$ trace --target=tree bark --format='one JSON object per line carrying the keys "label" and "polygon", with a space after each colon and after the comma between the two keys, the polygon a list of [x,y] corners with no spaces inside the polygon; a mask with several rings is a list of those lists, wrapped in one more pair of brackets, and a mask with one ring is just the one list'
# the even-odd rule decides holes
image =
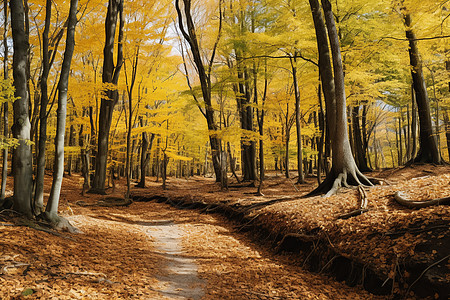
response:
{"label": "tree bark", "polygon": [[37,153],[37,164],[35,184],[34,207],[35,212],[38,214],[43,210],[44,205],[43,201],[44,197],[44,179],[46,160],[47,123],[47,107],[49,99],[48,98],[48,85],[47,85],[50,68],[49,45],[49,40],[48,33],[49,35],[52,6],[52,0],[46,0],[46,10],[44,30],[42,36],[42,74],[40,80],[40,86],[41,92],[40,99],[41,99],[39,115],[39,137]]}
{"label": "tree bark", "polygon": [[293,81],[295,101],[295,122],[296,126],[297,148],[297,164],[298,176],[297,183],[302,184],[305,182],[304,176],[303,163],[302,143],[301,124],[300,98],[300,92],[298,84],[297,75],[297,71],[296,60],[297,50],[294,54],[294,57],[290,57],[290,61],[292,70]]}
{"label": "tree bark", "polygon": [[360,124],[360,119],[359,115],[360,107],[359,105],[355,105],[352,110],[352,124],[354,144],[355,151],[356,157],[356,162],[359,169],[363,172],[369,172],[372,170],[368,166],[366,152],[364,148],[363,143]]}
{"label": "tree bark", "polygon": [[77,21],[76,14],[77,12],[78,0],[70,0],[69,23],[68,21],[66,44],[59,82],[58,85],[58,99],[57,120],[57,124],[55,142],[55,158],[52,187],[46,208],[46,212],[50,215],[52,221],[55,216],[57,216],[61,187],[64,171],[64,137],[66,121],[67,107],[67,99],[68,85],[71,62],[74,50],[75,42],[75,28]]}
{"label": "tree bark", "polygon": [[[332,195],[343,185],[358,185],[363,184],[371,185],[370,181],[359,171],[352,154],[348,134],[346,107],[346,101],[343,69],[338,36],[331,7],[331,3],[327,0],[322,0],[322,5],[326,22],[326,27],[321,14],[318,0],[309,0],[314,22],[319,52],[319,69],[320,71],[327,112],[327,119],[330,130],[330,134],[332,145],[332,169],[323,183],[310,193],[310,195],[318,194],[326,192],[326,196]],[[327,36],[328,36],[332,55],[333,69],[331,67],[329,55]]]}
{"label": "tree bark", "polygon": [[[8,17],[8,1],[4,1],[4,29],[3,40],[4,52],[3,59],[4,79],[8,80],[9,75],[8,74],[8,30],[7,26],[8,22],[7,23]],[[2,152],[2,172],[1,177],[0,200],[0,208],[5,198],[6,184],[7,180],[8,158],[8,149],[9,148],[5,147]],[[3,105],[3,134],[5,138],[8,138],[9,130],[9,123],[8,119],[9,109],[9,105],[7,101]]]}
{"label": "tree bark", "polygon": [[[138,187],[145,188],[145,180],[147,169],[150,159],[150,155],[149,151],[151,151],[153,142],[155,136],[152,132],[151,134],[150,141],[149,140],[147,132],[142,132],[142,142],[141,157],[140,161],[141,167],[140,166],[141,174],[140,181],[137,185]],[[144,127],[144,122],[143,118],[140,119],[141,127]]]}
{"label": "tree bark", "polygon": [[[105,37],[104,58],[102,78],[102,83],[110,83],[117,85],[121,68],[123,63],[123,29],[124,25],[123,12],[123,0],[109,0],[107,14],[105,24]],[[119,97],[117,89],[106,91],[106,98],[102,98],[100,108],[98,129],[97,142],[98,146],[95,161],[95,173],[93,182],[91,192],[105,194],[105,188],[109,140],[109,136],[114,108],[118,101]],[[118,15],[119,17],[119,30],[117,52],[117,61],[114,67],[114,44]]]}
{"label": "tree bark", "polygon": [[29,217],[32,216],[31,202],[32,190],[32,156],[30,143],[30,132],[31,126],[29,116],[29,106],[27,76],[27,67],[29,42],[25,30],[24,4],[22,0],[10,0],[12,34],[14,52],[13,57],[13,74],[16,100],[13,105],[14,113],[14,123],[12,129],[13,137],[19,140],[19,145],[13,150],[14,180],[14,200],[13,209]]}
{"label": "tree bark", "polygon": [[[200,82],[203,99],[205,106],[205,111],[204,115],[206,119],[208,130],[213,133],[209,135],[213,166],[216,177],[216,182],[222,182],[221,177],[221,165],[220,161],[221,157],[221,141],[215,134],[218,128],[214,118],[214,110],[212,106],[211,95],[211,86],[210,71],[214,57],[215,52],[214,50],[210,61],[208,73],[206,71],[202,59],[201,53],[196,34],[194,23],[191,14],[191,0],[183,0],[184,6],[184,17],[187,28],[187,33],[184,26],[183,17],[179,4],[179,0],[175,0],[175,5],[178,17],[178,24],[183,36],[189,44]],[[219,37],[220,37],[222,14],[220,10],[220,18]]]}
{"label": "tree bark", "polygon": [[402,8],[404,23],[406,30],[406,37],[409,42],[409,50],[410,64],[412,68],[411,72],[416,99],[418,111],[420,127],[419,130],[419,150],[417,156],[412,160],[415,162],[441,164],[441,157],[439,154],[436,137],[433,133],[433,128],[432,124],[430,106],[425,82],[422,67],[422,63],[417,45],[416,38],[411,26],[411,17],[409,13],[407,13],[405,8]]}

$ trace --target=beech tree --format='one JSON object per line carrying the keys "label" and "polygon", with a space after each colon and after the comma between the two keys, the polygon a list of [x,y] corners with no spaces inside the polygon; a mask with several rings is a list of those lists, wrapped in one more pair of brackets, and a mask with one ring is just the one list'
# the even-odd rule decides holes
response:
{"label": "beech tree", "polygon": [[[339,39],[335,23],[333,12],[329,0],[322,0],[323,16],[318,0],[309,0],[315,28],[319,54],[319,68],[326,108],[327,123],[329,127],[332,150],[332,167],[330,172],[325,179],[310,195],[324,193],[329,196],[335,193],[341,186],[366,184],[371,186],[371,182],[359,171],[352,154],[348,134],[346,100],[343,68],[340,50]],[[332,56],[333,68],[331,67],[330,56],[330,49]],[[329,39],[330,47],[329,49],[327,38]]]}
{"label": "beech tree", "polygon": [[52,185],[50,194],[45,213],[46,218],[59,227],[62,219],[58,216],[58,208],[62,181],[64,170],[64,139],[67,110],[67,98],[69,77],[71,62],[74,50],[75,42],[75,28],[77,21],[76,13],[77,13],[78,0],[71,0],[70,5],[67,30],[66,46],[58,85],[58,98],[57,121],[55,144],[55,159]]}
{"label": "beech tree", "polygon": [[[105,36],[104,57],[102,79],[103,84],[111,84],[115,86],[118,84],[120,72],[123,62],[123,30],[124,26],[123,9],[123,0],[109,0],[107,13],[105,23]],[[100,193],[105,193],[105,187],[107,167],[109,136],[112,120],[114,108],[119,100],[119,91],[115,88],[111,86],[106,89],[106,96],[102,97],[98,122],[97,152],[95,160],[95,172],[92,184],[91,192]],[[114,65],[114,51],[117,22],[119,17],[118,39],[116,59],[118,59]]]}
{"label": "beech tree", "polygon": [[32,216],[31,202],[32,190],[32,156],[30,142],[30,133],[31,125],[29,115],[29,104],[27,78],[28,48],[29,46],[28,36],[25,31],[25,12],[22,0],[11,0],[10,2],[12,35],[14,52],[13,57],[13,74],[16,100],[13,105],[14,113],[14,122],[12,128],[13,137],[17,139],[19,143],[13,150],[13,160],[14,170],[13,174],[14,180],[14,184],[13,209],[23,214],[28,217]]}

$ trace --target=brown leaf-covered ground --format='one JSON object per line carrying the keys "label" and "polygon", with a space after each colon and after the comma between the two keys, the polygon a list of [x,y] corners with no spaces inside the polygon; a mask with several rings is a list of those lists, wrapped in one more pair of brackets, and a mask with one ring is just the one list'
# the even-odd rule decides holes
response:
{"label": "brown leaf-covered ground", "polygon": [[[238,232],[243,226],[218,214],[206,214],[196,210],[182,210],[156,202],[138,202],[126,207],[101,207],[96,204],[106,196],[91,195],[81,196],[82,179],[77,175],[64,178],[60,210],[83,234],[62,233],[58,236],[22,226],[9,226],[11,213],[2,211],[0,219],[0,299],[165,299],[158,291],[158,276],[165,272],[164,255],[155,249],[152,239],[145,234],[145,226],[154,221],[171,219],[188,233],[183,239],[183,250],[186,256],[194,258],[199,266],[198,275],[206,281],[204,299],[365,299],[390,297],[369,295],[360,285],[353,287],[337,282],[326,274],[311,273],[303,268],[304,256],[294,253],[275,254],[275,250],[258,241],[253,231],[245,233]],[[319,197],[289,200],[251,210],[249,214],[253,224],[274,234],[284,235],[292,233],[314,235],[328,241],[336,252],[355,261],[369,265],[388,279],[400,282],[395,276],[396,267],[404,262],[420,256],[427,265],[449,254],[449,249],[434,248],[426,243],[432,240],[448,240],[448,230],[430,228],[450,222],[450,210],[448,206],[439,206],[414,210],[403,208],[394,202],[393,193],[399,190],[407,191],[411,198],[428,199],[450,195],[450,167],[418,166],[410,168],[385,171],[372,176],[386,179],[389,184],[366,189],[369,212],[346,220],[337,220],[336,217],[358,207],[357,191],[344,189],[338,194],[326,199]],[[298,197],[313,189],[315,180],[309,179],[310,184],[294,185],[295,180],[270,174],[263,187],[264,196],[255,197],[256,188],[231,184],[228,191],[222,190],[211,178],[168,179],[168,190],[163,191],[160,182],[155,182],[155,178],[147,178],[147,189],[134,189],[132,194],[151,197],[157,195],[168,198],[207,203],[221,203],[247,205],[274,199]],[[123,195],[124,184],[120,180],[113,195]],[[393,293],[408,290],[407,286],[394,285]],[[76,202],[95,205],[81,207]],[[407,277],[406,271],[400,270],[402,276]],[[448,271],[448,259],[445,263]],[[447,272],[447,284],[450,279]]]}

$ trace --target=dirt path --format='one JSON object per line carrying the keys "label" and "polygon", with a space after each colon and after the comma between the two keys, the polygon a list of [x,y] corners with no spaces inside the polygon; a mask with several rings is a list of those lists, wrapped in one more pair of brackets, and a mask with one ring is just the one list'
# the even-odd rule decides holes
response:
{"label": "dirt path", "polygon": [[162,275],[156,277],[159,281],[158,288],[154,289],[160,292],[166,297],[174,299],[200,299],[204,294],[204,288],[205,282],[198,277],[198,267],[194,259],[184,256],[182,249],[182,238],[186,235],[186,231],[182,229],[180,225],[176,224],[171,220],[162,220],[146,226],[146,233],[153,239],[155,247],[165,259],[166,261],[163,265]]}
{"label": "dirt path", "polygon": [[157,277],[159,284],[153,288],[170,299],[356,299],[373,299],[377,298],[357,287],[353,288],[337,282],[325,276],[311,273],[301,268],[295,260],[295,256],[284,256],[276,255],[263,247],[251,241],[251,237],[243,233],[239,233],[231,222],[217,215],[207,215],[191,210],[179,210],[164,204],[154,203],[135,203],[120,212],[123,218],[136,220],[137,224],[145,224],[145,230],[154,242],[154,246],[164,259],[161,263],[163,269]]}

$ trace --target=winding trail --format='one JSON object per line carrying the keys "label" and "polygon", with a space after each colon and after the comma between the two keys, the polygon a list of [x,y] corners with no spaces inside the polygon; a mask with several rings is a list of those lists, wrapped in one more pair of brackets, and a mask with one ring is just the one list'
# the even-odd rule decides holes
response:
{"label": "winding trail", "polygon": [[198,267],[194,259],[185,256],[182,251],[181,240],[186,233],[179,225],[174,223],[173,220],[160,220],[158,221],[145,224],[146,233],[153,241],[156,248],[166,260],[163,275],[156,277],[160,281],[159,286],[154,289],[167,297],[173,299],[200,299],[205,295],[204,290],[205,282],[198,277]]}

